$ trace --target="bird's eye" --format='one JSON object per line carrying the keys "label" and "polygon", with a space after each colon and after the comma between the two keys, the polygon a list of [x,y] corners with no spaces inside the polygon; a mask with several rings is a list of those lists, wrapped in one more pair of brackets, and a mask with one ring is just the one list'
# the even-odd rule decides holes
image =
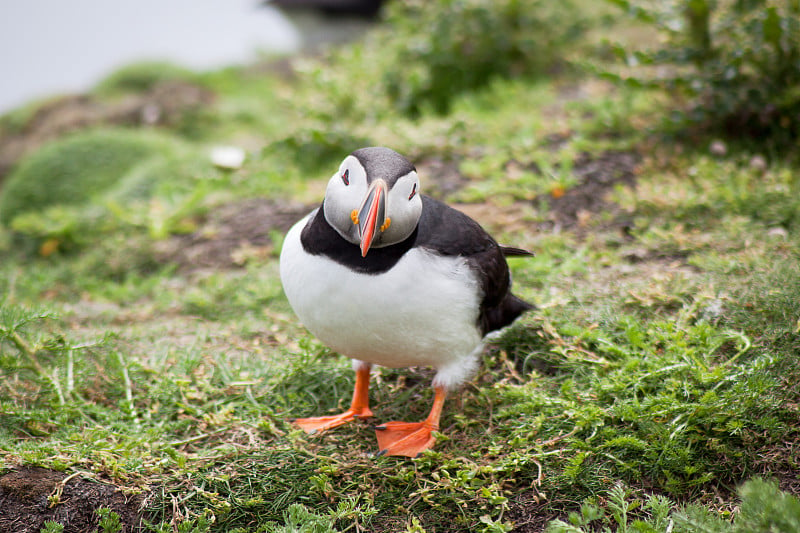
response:
{"label": "bird's eye", "polygon": [[417,185],[418,184],[414,183],[412,189],[412,190],[408,198],[409,202],[416,194],[416,191]]}
{"label": "bird's eye", "polygon": [[349,169],[346,169],[342,175],[341,177],[343,182],[347,187],[349,184]]}

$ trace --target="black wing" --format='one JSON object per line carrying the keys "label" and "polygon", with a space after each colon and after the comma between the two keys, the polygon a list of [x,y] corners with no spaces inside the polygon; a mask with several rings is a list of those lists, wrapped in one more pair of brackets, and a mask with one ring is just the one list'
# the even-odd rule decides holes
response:
{"label": "black wing", "polygon": [[505,259],[505,255],[533,255],[529,252],[516,248],[502,247],[476,222],[465,214],[427,196],[422,196],[423,208],[416,238],[416,245],[427,248],[441,255],[464,257],[468,264],[477,275],[482,291],[483,297],[480,308],[479,325],[483,335],[502,328],[510,324],[525,311],[532,309],[532,305],[510,293],[511,281],[508,266]]}

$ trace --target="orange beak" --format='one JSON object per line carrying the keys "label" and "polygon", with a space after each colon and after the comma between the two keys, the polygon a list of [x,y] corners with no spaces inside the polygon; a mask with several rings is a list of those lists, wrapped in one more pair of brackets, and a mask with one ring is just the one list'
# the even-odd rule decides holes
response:
{"label": "orange beak", "polygon": [[385,222],[387,185],[381,178],[371,183],[359,210],[357,219],[359,228],[360,246],[362,257],[366,257],[367,253],[379,234],[379,230],[385,227]]}

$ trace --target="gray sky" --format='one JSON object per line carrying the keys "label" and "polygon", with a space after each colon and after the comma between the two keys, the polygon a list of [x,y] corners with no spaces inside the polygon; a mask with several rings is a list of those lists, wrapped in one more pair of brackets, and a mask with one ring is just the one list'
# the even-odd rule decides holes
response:
{"label": "gray sky", "polygon": [[257,57],[257,51],[292,51],[299,46],[299,36],[289,22],[277,11],[268,7],[258,7],[258,0],[0,0],[0,114],[31,99],[50,95],[84,90],[121,65],[140,60],[168,60],[188,67],[200,69],[244,62]]}

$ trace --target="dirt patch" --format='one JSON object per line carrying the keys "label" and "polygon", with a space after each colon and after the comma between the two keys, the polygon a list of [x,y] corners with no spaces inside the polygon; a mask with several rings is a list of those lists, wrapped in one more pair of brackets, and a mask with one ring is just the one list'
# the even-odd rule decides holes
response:
{"label": "dirt patch", "polygon": [[[640,157],[637,153],[626,151],[607,151],[596,156],[583,152],[574,160],[573,173],[577,180],[577,184],[557,197],[551,196],[546,199],[549,209],[550,225],[560,228],[578,228],[587,226],[593,214],[603,212],[612,215],[607,219],[615,221],[612,225],[624,226],[630,216],[621,210],[619,206],[607,199],[607,195],[616,185],[634,186]],[[537,199],[538,204],[544,203],[545,199]]]}
{"label": "dirt patch", "polygon": [[73,95],[61,97],[39,107],[21,130],[12,132],[0,130],[0,183],[18,160],[45,143],[68,133],[91,127],[105,125],[123,125],[168,126],[177,124],[188,113],[211,103],[214,96],[209,90],[185,81],[172,80],[159,83],[141,94],[131,95],[114,102],[103,102],[90,95]]}
{"label": "dirt patch", "polygon": [[423,188],[425,194],[441,200],[462,189],[470,180],[459,171],[459,165],[457,161],[449,161],[436,157],[428,157],[414,163],[418,173],[423,181]]}
{"label": "dirt patch", "polygon": [[248,260],[266,257],[274,251],[273,238],[282,237],[294,223],[310,212],[315,207],[296,203],[288,203],[259,198],[224,205],[212,211],[199,229],[192,234],[173,237],[160,246],[158,251],[159,261],[178,263],[180,270],[187,271],[211,268],[230,268],[243,266]]}
{"label": "dirt patch", "polygon": [[526,491],[511,499],[508,511],[504,516],[504,520],[509,520],[514,523],[514,527],[511,531],[515,533],[539,533],[543,531],[549,522],[557,518],[563,518],[557,513],[553,511],[553,503],[542,499],[540,494],[534,491]]}
{"label": "dirt patch", "polygon": [[[19,467],[0,476],[0,533],[38,533],[48,519],[64,525],[64,533],[93,533],[97,531],[99,520],[96,510],[102,507],[108,508],[119,515],[123,533],[143,531],[141,511],[144,495],[125,495],[117,486],[77,477],[68,478],[66,474],[38,467]],[[51,507],[51,499],[59,502]]]}
{"label": "dirt patch", "polygon": [[637,247],[622,253],[621,257],[629,263],[634,264],[653,262],[660,262],[673,266],[677,265],[688,266],[687,260],[690,254],[688,251],[682,251],[666,252],[662,250]]}

